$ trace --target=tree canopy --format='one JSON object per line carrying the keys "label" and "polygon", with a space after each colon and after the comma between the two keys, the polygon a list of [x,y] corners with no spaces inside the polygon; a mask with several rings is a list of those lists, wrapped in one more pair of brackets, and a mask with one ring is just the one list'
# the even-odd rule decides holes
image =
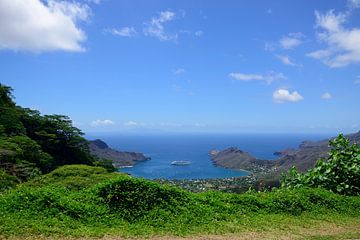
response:
{"label": "tree canopy", "polygon": [[[70,164],[102,165],[106,163],[90,153],[87,140],[83,136],[81,130],[73,126],[70,118],[63,115],[42,115],[39,111],[21,107],[16,105],[12,93],[13,89],[0,83],[0,168],[7,174],[17,177],[19,181],[26,180],[40,173],[47,173],[59,166]],[[107,165],[106,167],[111,169],[111,166]]]}

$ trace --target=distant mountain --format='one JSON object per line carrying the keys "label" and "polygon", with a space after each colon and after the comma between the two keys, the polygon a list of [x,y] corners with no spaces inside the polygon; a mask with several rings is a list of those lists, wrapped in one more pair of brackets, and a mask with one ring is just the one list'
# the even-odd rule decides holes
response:
{"label": "distant mountain", "polygon": [[[288,170],[294,165],[299,171],[304,172],[315,165],[316,161],[321,158],[327,159],[329,149],[329,140],[335,139],[333,138],[324,140],[312,142],[313,141],[305,141],[301,143],[298,149],[287,149],[273,153],[279,156],[279,158],[275,160],[263,160],[255,158],[248,153],[244,152],[237,148],[232,147],[221,151],[214,150],[209,153],[215,165],[227,168],[248,170],[254,172],[274,172],[275,174],[279,174]],[[360,131],[356,133],[344,136],[349,139],[351,143],[360,144]]]}
{"label": "distant mountain", "polygon": [[118,168],[135,165],[137,162],[151,159],[152,158],[148,157],[141,153],[132,152],[120,151],[115,150],[111,148],[103,141],[99,139],[95,139],[97,140],[89,141],[89,144],[90,152],[95,155],[101,158],[112,160],[114,167]]}

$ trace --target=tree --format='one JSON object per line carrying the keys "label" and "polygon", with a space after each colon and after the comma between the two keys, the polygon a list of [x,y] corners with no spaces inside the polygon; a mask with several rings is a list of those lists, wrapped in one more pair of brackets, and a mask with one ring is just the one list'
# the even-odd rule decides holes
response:
{"label": "tree", "polygon": [[13,89],[11,87],[3,85],[0,82],[0,106],[15,106],[15,103],[13,101],[13,97],[12,93]]}
{"label": "tree", "polygon": [[1,161],[18,165],[28,163],[33,164],[35,168],[39,168],[44,174],[60,166],[67,164],[77,164],[100,165],[107,166],[110,170],[108,162],[100,160],[91,154],[88,147],[88,143],[83,137],[83,133],[77,128],[72,125],[72,121],[67,116],[61,115],[41,115],[39,111],[21,107],[16,105],[13,100],[12,91],[10,87],[0,84],[0,145]]}

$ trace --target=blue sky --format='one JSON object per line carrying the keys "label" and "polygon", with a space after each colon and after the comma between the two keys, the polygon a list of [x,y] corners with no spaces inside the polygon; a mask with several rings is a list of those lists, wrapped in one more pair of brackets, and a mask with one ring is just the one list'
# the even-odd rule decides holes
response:
{"label": "blue sky", "polygon": [[74,121],[75,125],[87,132],[152,133],[179,132],[248,132],[323,133],[354,132],[360,129],[360,0],[287,1],[283,0],[221,1],[188,1],[86,0],[80,1],[0,0],[0,83],[12,86],[19,105],[37,109],[46,114],[57,113],[67,115]]}

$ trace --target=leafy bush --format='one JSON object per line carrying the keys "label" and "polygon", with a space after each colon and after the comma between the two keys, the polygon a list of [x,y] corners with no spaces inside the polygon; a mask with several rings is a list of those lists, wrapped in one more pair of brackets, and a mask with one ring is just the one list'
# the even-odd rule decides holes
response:
{"label": "leafy bush", "polygon": [[345,138],[341,133],[335,140],[330,141],[331,151],[330,149],[328,160],[326,161],[322,159],[317,161],[316,166],[304,174],[300,173],[294,168],[290,169],[289,173],[285,175],[282,181],[282,186],[288,188],[308,186],[309,187],[319,187],[324,188],[336,193],[347,195],[360,195],[360,148],[357,144],[350,145],[349,140]]}
{"label": "leafy bush", "polygon": [[185,205],[190,201],[190,193],[173,186],[165,186],[148,180],[132,178],[127,176],[121,176],[123,177],[114,178],[96,187],[96,195],[102,198],[105,203],[114,211],[120,214],[128,220],[133,220],[145,215],[150,211],[156,208],[165,209],[172,211],[176,211],[178,206]]}
{"label": "leafy bush", "polygon": [[242,214],[250,214],[254,213],[265,214],[279,214],[300,215],[306,212],[326,213],[333,212],[360,215],[360,200],[358,197],[338,195],[321,188],[306,188],[284,189],[278,189],[271,192],[249,192],[242,194],[227,194],[219,192],[209,192],[199,194],[199,201],[204,205],[211,206],[213,212],[215,208],[217,212],[221,212],[229,214],[241,213]]}
{"label": "leafy bush", "polygon": [[36,188],[27,186],[21,186],[16,189],[7,193],[3,198],[0,198],[0,210],[4,212],[17,213],[21,216],[31,217],[32,214],[36,219],[36,216],[43,217],[53,217],[61,219],[64,218],[86,219],[87,217],[100,216],[107,212],[107,208],[102,205],[97,204],[96,199],[92,198],[92,196],[83,192],[77,193],[79,192],[70,191],[62,187],[48,186],[40,188]]}
{"label": "leafy bush", "polygon": [[4,171],[1,168],[0,171],[0,192],[13,188],[19,181],[20,180],[16,177],[8,174]]}
{"label": "leafy bush", "polygon": [[113,178],[122,174],[118,173],[108,173],[107,170],[101,167],[95,167],[84,165],[66,165],[60,167],[56,169],[50,173],[39,177],[25,184],[31,186],[45,186],[50,185],[61,186],[71,190],[78,190],[87,188],[92,186],[105,180]]}

